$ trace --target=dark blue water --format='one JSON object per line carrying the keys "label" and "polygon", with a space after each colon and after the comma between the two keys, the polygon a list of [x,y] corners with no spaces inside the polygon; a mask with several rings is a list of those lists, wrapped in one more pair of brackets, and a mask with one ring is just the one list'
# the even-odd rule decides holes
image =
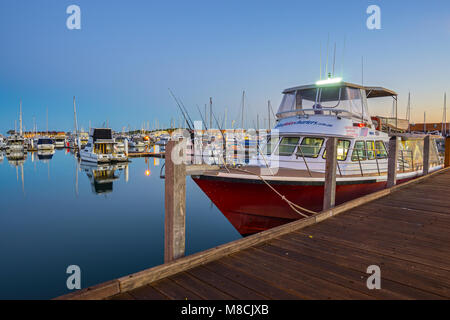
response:
{"label": "dark blue water", "polygon": [[[81,269],[81,284],[83,288],[162,264],[164,259],[164,180],[160,179],[160,172],[163,161],[156,165],[153,159],[134,159],[128,166],[128,175],[125,169],[114,170],[115,180],[108,182],[110,175],[100,174],[94,180],[92,168],[80,166],[74,155],[58,149],[50,160],[39,159],[30,153],[23,164],[0,159],[0,299],[48,299],[70,292],[66,286],[66,268],[70,265],[78,265]],[[187,178],[186,255],[191,254],[240,238],[240,235],[190,178]]]}

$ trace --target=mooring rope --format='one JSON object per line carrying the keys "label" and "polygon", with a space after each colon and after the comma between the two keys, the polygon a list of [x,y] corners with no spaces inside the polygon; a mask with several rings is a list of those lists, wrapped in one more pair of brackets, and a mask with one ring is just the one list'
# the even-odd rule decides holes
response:
{"label": "mooring rope", "polygon": [[316,212],[309,210],[294,203],[288,199],[282,194],[279,192],[272,186],[260,175],[244,169],[238,168],[232,168],[238,171],[244,172],[248,174],[254,175],[258,177],[273,191],[284,201],[291,207],[291,209],[300,215],[304,217],[309,217],[309,216],[299,211],[301,210],[305,212],[309,213],[312,215],[316,214]]}

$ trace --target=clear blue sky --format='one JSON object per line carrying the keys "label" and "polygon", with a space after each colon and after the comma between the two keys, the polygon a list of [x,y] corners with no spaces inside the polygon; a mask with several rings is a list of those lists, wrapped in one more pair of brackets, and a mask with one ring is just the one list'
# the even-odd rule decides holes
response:
{"label": "clear blue sky", "polygon": [[[87,128],[91,119],[93,126],[100,126],[107,120],[116,131],[127,125],[139,128],[143,122],[158,120],[168,125],[171,117],[179,119],[180,115],[167,89],[172,88],[182,99],[195,118],[199,118],[195,105],[203,106],[213,96],[215,113],[222,115],[227,106],[229,119],[238,119],[242,89],[247,93],[247,120],[252,122],[257,112],[265,117],[267,100],[277,109],[283,88],[318,81],[320,44],[325,59],[327,36],[330,35],[330,49],[337,43],[336,71],[341,74],[344,61],[343,77],[347,81],[361,83],[361,56],[364,56],[364,84],[385,86],[399,92],[399,114],[404,116],[407,93],[411,90],[413,120],[420,122],[426,109],[428,121],[441,121],[444,90],[450,91],[449,63],[450,41],[450,1],[367,1],[363,0],[329,1],[233,1],[166,1],[134,0],[126,1],[86,0],[1,0],[0,6],[0,133],[13,128],[21,98],[23,102],[24,125],[31,130],[35,116],[39,129],[45,129],[46,108],[49,107],[49,129],[71,130],[73,126],[72,97],[76,95],[80,126]],[[382,30],[367,30],[366,25],[366,7],[375,3],[381,7]],[[67,30],[66,25],[66,8],[72,4],[81,6],[81,30]],[[344,37],[346,41],[345,57],[342,56]]]}

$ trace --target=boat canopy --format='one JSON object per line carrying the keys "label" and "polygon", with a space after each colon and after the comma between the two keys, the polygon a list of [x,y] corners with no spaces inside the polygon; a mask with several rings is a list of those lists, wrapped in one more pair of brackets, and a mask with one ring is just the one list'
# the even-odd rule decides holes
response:
{"label": "boat canopy", "polygon": [[333,83],[333,84],[301,86],[287,89],[283,92],[284,95],[277,113],[277,118],[280,119],[297,115],[316,114],[331,114],[354,118],[358,119],[367,123],[371,123],[371,118],[368,109],[367,102],[367,98],[383,97],[390,96],[396,96],[396,92],[380,87],[364,87],[359,85],[343,82]]}
{"label": "boat canopy", "polygon": [[92,128],[91,131],[91,136],[93,137],[93,141],[94,143],[98,140],[111,140],[113,139],[112,130],[107,128]]}

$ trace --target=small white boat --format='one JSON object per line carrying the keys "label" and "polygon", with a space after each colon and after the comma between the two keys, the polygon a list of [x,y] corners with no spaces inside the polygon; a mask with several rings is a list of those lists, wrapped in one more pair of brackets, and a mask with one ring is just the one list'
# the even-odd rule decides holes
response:
{"label": "small white boat", "polygon": [[2,137],[4,136],[0,136],[0,150],[2,150],[6,149],[6,142],[4,138]]}
{"label": "small white boat", "polygon": [[26,151],[25,146],[25,139],[21,136],[17,134],[16,134],[9,136],[7,139],[7,147],[6,145],[7,154],[14,153],[23,153]]}
{"label": "small white boat", "polygon": [[128,157],[126,156],[124,152],[117,150],[115,140],[113,139],[112,130],[104,128],[99,129],[97,128],[92,128],[90,134],[89,139],[84,149],[80,150],[80,157],[82,161],[97,163],[101,163],[122,162],[128,161]]}
{"label": "small white boat", "polygon": [[55,148],[54,142],[52,139],[48,138],[39,138],[37,142],[37,147],[38,151],[53,151]]}
{"label": "small white boat", "polygon": [[54,139],[54,144],[55,148],[64,148],[66,145],[66,136],[64,135],[56,135]]}

